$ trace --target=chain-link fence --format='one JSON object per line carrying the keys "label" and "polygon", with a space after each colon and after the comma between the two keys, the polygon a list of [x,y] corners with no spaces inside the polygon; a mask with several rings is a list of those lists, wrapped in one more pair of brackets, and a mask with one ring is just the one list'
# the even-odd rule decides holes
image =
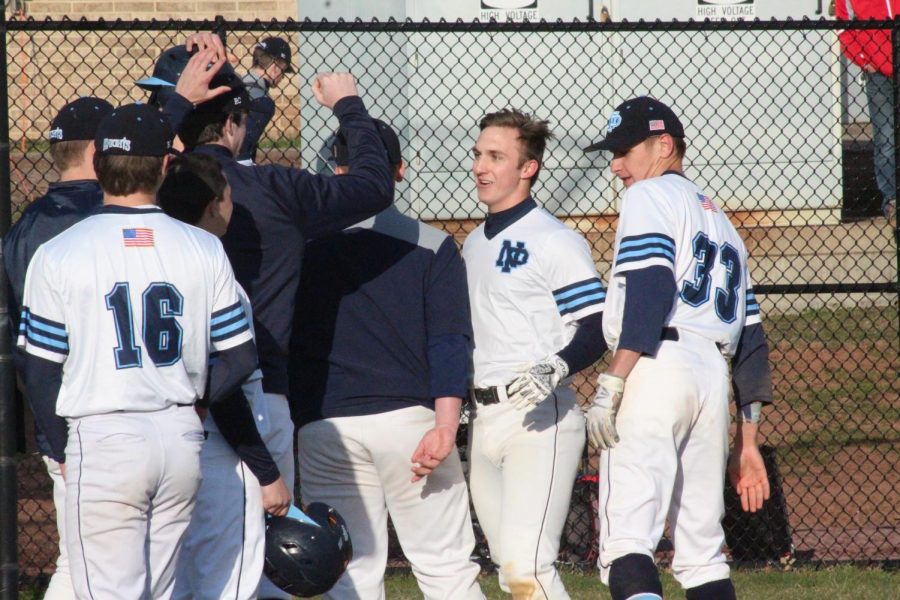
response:
{"label": "chain-link fence", "polygon": [[[259,161],[322,169],[326,159],[324,141],[337,124],[331,114],[313,104],[306,82],[319,70],[348,70],[355,74],[371,114],[391,122],[400,133],[409,172],[396,197],[401,208],[463,239],[485,215],[475,198],[469,170],[477,123],[484,113],[507,106],[520,107],[550,120],[557,139],[549,146],[535,195],[541,204],[589,239],[601,275],[608,272],[621,187],[602,158],[580,150],[601,135],[611,109],[627,97],[648,93],[674,106],[685,124],[689,147],[685,172],[722,204],[746,241],[769,342],[776,400],[760,427],[773,480],[773,497],[760,515],[741,515],[729,493],[726,525],[731,556],[742,561],[880,561],[900,559],[900,455],[900,385],[898,381],[898,254],[895,230],[882,214],[877,140],[900,87],[900,79],[887,77],[888,97],[869,105],[867,93],[874,78],[843,58],[837,24],[827,22],[599,24],[339,23],[106,23],[66,22],[9,22],[6,32],[13,219],[56,178],[47,151],[48,122],[62,104],[80,95],[99,95],[117,103],[146,99],[132,81],[150,73],[161,50],[184,41],[187,33],[216,28],[224,37],[239,72],[248,70],[253,44],[269,34],[289,39],[299,72],[272,91],[278,111],[260,143]],[[35,455],[23,454],[19,463],[19,564],[24,577],[39,577],[52,571],[55,535],[52,500],[44,467]],[[587,565],[596,558],[596,456],[588,454],[577,482],[560,560]],[[895,41],[886,51],[900,56],[900,26],[870,23]],[[581,373],[575,381],[583,401],[592,396],[595,371]],[[670,550],[664,539],[661,556]]]}

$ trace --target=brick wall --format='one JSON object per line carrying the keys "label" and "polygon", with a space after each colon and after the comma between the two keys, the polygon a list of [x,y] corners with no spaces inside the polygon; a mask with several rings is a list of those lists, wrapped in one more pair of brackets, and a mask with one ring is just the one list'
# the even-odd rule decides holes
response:
{"label": "brick wall", "polygon": [[38,19],[50,18],[57,19],[67,16],[73,19],[84,17],[90,20],[101,18],[108,19],[166,19],[170,18],[203,20],[212,18],[216,15],[222,15],[225,19],[232,20],[242,19],[246,21],[258,19],[266,21],[273,19],[283,20],[289,18],[298,19],[298,0],[187,0],[183,2],[142,0],[114,0],[110,1],[84,0],[61,1],[57,0],[29,0],[25,3],[26,15]]}

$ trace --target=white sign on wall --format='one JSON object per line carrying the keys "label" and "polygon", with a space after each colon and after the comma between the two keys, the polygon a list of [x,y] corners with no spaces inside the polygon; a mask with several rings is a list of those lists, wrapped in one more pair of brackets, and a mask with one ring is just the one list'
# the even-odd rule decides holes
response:
{"label": "white sign on wall", "polygon": [[538,4],[538,0],[479,0],[480,4],[479,21],[484,22],[493,19],[499,22],[505,22],[509,20],[517,22],[528,21],[535,22],[539,20]]}
{"label": "white sign on wall", "polygon": [[743,19],[747,20],[755,18],[756,14],[755,4],[755,0],[697,0],[696,17],[700,19],[708,18],[714,20],[734,20]]}

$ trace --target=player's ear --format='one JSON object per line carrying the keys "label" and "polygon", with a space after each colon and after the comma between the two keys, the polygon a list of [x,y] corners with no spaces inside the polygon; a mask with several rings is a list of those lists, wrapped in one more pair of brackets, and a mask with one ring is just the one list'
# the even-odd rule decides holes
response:
{"label": "player's ear", "polygon": [[661,157],[665,159],[672,158],[675,153],[675,148],[674,139],[671,135],[666,133],[659,136],[658,141]]}
{"label": "player's ear", "polygon": [[531,179],[538,172],[540,165],[539,161],[532,159],[528,159],[530,160],[526,160],[522,167],[520,175],[520,179]]}
{"label": "player's ear", "polygon": [[401,160],[400,164],[396,166],[394,176],[395,182],[402,182],[405,176],[407,165],[405,161]]}

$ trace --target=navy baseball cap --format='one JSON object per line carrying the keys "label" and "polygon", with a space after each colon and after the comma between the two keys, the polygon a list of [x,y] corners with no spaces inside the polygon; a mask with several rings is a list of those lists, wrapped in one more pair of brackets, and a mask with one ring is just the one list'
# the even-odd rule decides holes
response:
{"label": "navy baseball cap", "polygon": [[667,133],[676,138],[685,138],[683,125],[670,107],[655,99],[645,96],[629,99],[617,106],[609,118],[606,130],[607,134],[604,139],[583,149],[586,153],[601,150],[623,153],[652,136]]}
{"label": "navy baseball cap", "polygon": [[294,73],[295,71],[291,63],[291,50],[289,45],[284,39],[277,37],[269,37],[260,41],[255,47],[260,49],[273,58],[284,61],[286,67],[282,70],[286,73]]}
{"label": "navy baseball cap", "polygon": [[159,157],[169,153],[172,145],[173,133],[168,123],[157,108],[146,104],[130,104],[115,109],[100,122],[95,138],[96,153],[103,155],[140,156]]}
{"label": "navy baseball cap", "polygon": [[218,120],[224,114],[235,112],[250,112],[250,99],[249,94],[244,83],[227,62],[212,78],[208,86],[211,90],[225,85],[231,90],[198,105],[189,118],[194,121],[195,117],[206,119],[211,122]]}
{"label": "navy baseball cap", "polygon": [[[378,133],[387,152],[389,164],[393,167],[399,165],[402,161],[400,142],[396,133],[390,125],[378,119],[372,119],[374,125]],[[340,129],[335,135],[334,144],[332,150],[333,157],[337,166],[349,166],[349,154],[346,139]]]}
{"label": "navy baseball cap", "polygon": [[65,105],[50,123],[49,142],[52,144],[60,142],[94,140],[100,122],[113,111],[113,105],[102,99],[94,97],[83,97]]}

